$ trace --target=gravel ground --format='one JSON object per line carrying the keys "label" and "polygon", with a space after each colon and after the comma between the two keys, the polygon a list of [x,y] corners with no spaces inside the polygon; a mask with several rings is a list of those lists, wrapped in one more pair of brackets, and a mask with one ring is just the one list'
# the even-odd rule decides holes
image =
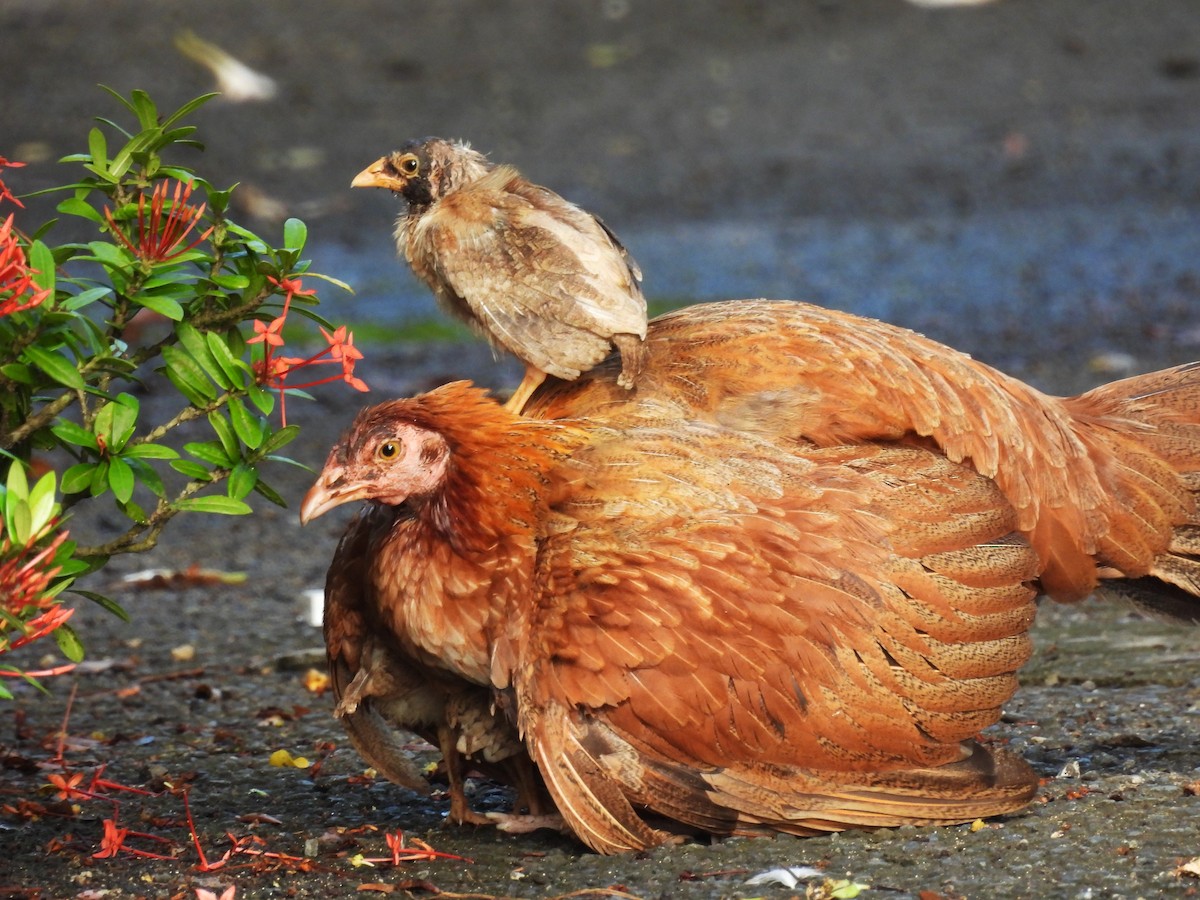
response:
{"label": "gravel ground", "polygon": [[[280,80],[281,96],[267,105],[212,103],[196,117],[209,151],[196,164],[218,184],[242,182],[239,216],[268,232],[285,213],[308,220],[316,269],[351,279],[359,294],[332,314],[374,323],[427,314],[428,302],[391,257],[392,198],[344,190],[353,173],[404,138],[430,133],[461,136],[605,216],[641,259],[651,297],[671,302],[766,293],[814,300],[914,326],[1052,390],[1076,391],[1103,379],[1200,356],[1200,22],[1193,0],[1005,0],[980,8],[928,12],[899,1],[509,3],[457,0],[428,4],[283,2],[147,5],[133,0],[9,0],[0,3],[4,124],[0,155],[29,160],[20,187],[46,187],[71,177],[51,160],[82,148],[91,115],[115,113],[94,85],[149,88],[164,109],[209,88],[204,73],[174,53],[170,37],[187,26]],[[304,672],[320,662],[318,632],[303,621],[301,592],[320,584],[344,515],[300,531],[293,511],[311,476],[286,469],[277,485],[293,509],[182,524],[151,554],[116,561],[89,586],[115,595],[134,617],[129,626],[89,606],[76,616],[90,663],[49,685],[49,697],[25,690],[0,718],[0,807],[0,871],[0,898],[192,897],[191,887],[237,886],[239,898],[353,896],[363,883],[522,898],[610,888],[640,897],[789,897],[833,878],[871,886],[865,897],[1187,897],[1200,886],[1185,864],[1199,856],[1200,633],[1138,619],[1108,604],[1044,608],[1036,629],[1039,651],[995,738],[1012,741],[1046,779],[1031,809],[973,830],[970,826],[693,844],[611,861],[554,834],[513,837],[444,827],[445,798],[423,800],[368,778],[321,697],[305,689]],[[170,840],[129,839],[137,847],[180,855],[178,860],[94,859],[112,804],[89,799],[73,817],[44,792],[71,690],[76,690],[61,754],[70,768],[150,791],[187,783],[196,831],[210,862],[249,835],[240,847],[305,858],[306,863],[240,854],[215,871],[200,871],[178,795],[117,793],[122,824]],[[362,369],[380,399],[458,378],[511,387],[518,372],[478,345],[375,346]],[[305,430],[292,455],[316,466],[353,412],[342,392],[288,408]],[[119,580],[139,568],[192,566],[247,573],[245,584],[132,589]],[[396,830],[474,862],[441,859],[356,868],[353,856],[386,857],[384,833]],[[796,887],[746,885],[750,875],[780,866],[816,866]],[[272,751],[322,760],[318,771],[270,766]],[[505,801],[483,782],[479,802]]]}

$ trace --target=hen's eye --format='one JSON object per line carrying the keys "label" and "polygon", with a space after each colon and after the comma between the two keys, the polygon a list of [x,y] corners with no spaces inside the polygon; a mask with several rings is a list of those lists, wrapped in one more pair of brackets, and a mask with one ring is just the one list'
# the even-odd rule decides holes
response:
{"label": "hen's eye", "polygon": [[387,460],[392,460],[399,456],[400,452],[400,446],[395,442],[389,441],[380,445],[377,451],[377,455],[380,459]]}
{"label": "hen's eye", "polygon": [[399,160],[398,167],[401,173],[407,176],[415,176],[419,170],[419,162],[416,156],[411,154],[407,154]]}

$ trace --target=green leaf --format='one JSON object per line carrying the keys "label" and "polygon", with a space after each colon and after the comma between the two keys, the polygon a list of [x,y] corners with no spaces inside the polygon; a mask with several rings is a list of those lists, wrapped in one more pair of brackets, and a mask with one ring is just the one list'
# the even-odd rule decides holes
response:
{"label": "green leaf", "polygon": [[113,440],[110,444],[110,450],[119,450],[125,446],[135,430],[140,410],[140,402],[134,395],[123,392],[117,396],[113,406]]}
{"label": "green leaf", "polygon": [[[156,497],[165,498],[165,487],[157,471],[144,461],[136,458],[131,459],[123,457],[132,470],[137,481],[153,493]],[[128,508],[134,504],[126,504]],[[143,520],[145,513],[141,513]]]}
{"label": "green leaf", "polygon": [[21,502],[13,509],[8,523],[11,532],[11,536],[17,545],[27,545],[33,536],[32,523],[32,516],[27,504]]}
{"label": "green leaf", "polygon": [[34,272],[33,281],[39,288],[53,292],[56,284],[56,264],[51,250],[40,240],[35,240],[29,248],[29,266]]}
{"label": "green leaf", "polygon": [[241,500],[253,490],[258,479],[257,471],[253,467],[239,462],[232,470],[228,483],[228,496]]}
{"label": "green leaf", "polygon": [[192,442],[185,444],[183,448],[185,452],[194,457],[210,464],[224,468],[231,468],[235,462],[226,453],[222,445],[216,441],[207,442]]}
{"label": "green leaf", "polygon": [[283,497],[271,487],[260,479],[254,486],[254,490],[272,503],[282,508],[287,508],[287,504]]}
{"label": "green leaf", "polygon": [[126,393],[121,393],[116,400],[104,404],[97,414],[93,426],[96,433],[104,437],[108,452],[118,453],[125,446],[132,434],[136,425],[140,405],[136,398]]}
{"label": "green leaf", "polygon": [[107,611],[118,617],[127,623],[132,621],[130,616],[119,603],[105,596],[91,591],[79,589],[72,589],[71,593],[81,596],[97,604]]}
{"label": "green leaf", "polygon": [[127,447],[122,451],[121,456],[127,459],[178,459],[178,453],[172,448],[163,445],[152,443],[139,443]]}
{"label": "green leaf", "polygon": [[241,448],[233,428],[225,414],[221,411],[213,411],[208,414],[208,421],[216,434],[227,456],[231,461],[239,459],[242,455]]}
{"label": "green leaf", "polygon": [[109,460],[108,483],[116,499],[121,503],[126,503],[131,499],[135,483],[134,475],[128,463],[119,457],[113,457]]}
{"label": "green leaf", "polygon": [[182,321],[185,314],[183,307],[175,300],[165,296],[147,293],[140,293],[131,298],[137,304],[160,314],[173,321]]}
{"label": "green leaf", "polygon": [[91,241],[88,246],[95,258],[110,270],[120,270],[126,268],[132,263],[128,250],[121,246],[101,241]]}
{"label": "green leaf", "polygon": [[219,367],[224,379],[223,384],[227,389],[238,389],[246,382],[246,375],[245,364],[234,356],[225,338],[214,332],[207,332],[205,336],[207,349],[215,363]]}
{"label": "green leaf", "polygon": [[107,177],[113,180],[119,180],[127,173],[133,161],[132,155],[139,146],[139,137],[134,137],[115,154],[110,164]]}
{"label": "green leaf", "polygon": [[31,525],[33,534],[38,534],[51,520],[60,511],[55,499],[56,483],[55,473],[51,471],[38,480],[29,492],[28,503],[30,509],[32,521]]}
{"label": "green leaf", "polygon": [[231,234],[241,238],[248,249],[258,254],[266,254],[270,252],[270,248],[262,239],[252,232],[245,228],[233,222],[226,222],[227,231]]}
{"label": "green leaf", "polygon": [[38,346],[30,346],[24,349],[23,357],[31,362],[46,375],[58,383],[76,390],[82,390],[84,386],[84,380],[76,367],[65,357],[59,353],[46,350]]}
{"label": "green leaf", "polygon": [[231,515],[244,515],[252,513],[252,508],[243,501],[225,496],[208,496],[183,499],[175,502],[172,507],[179,510]]}
{"label": "green leaf", "polygon": [[92,163],[100,171],[107,171],[107,164],[108,160],[106,140],[102,131],[98,128],[93,127],[90,131],[88,137],[88,145]]}
{"label": "green leaf", "polygon": [[228,390],[234,387],[234,383],[229,379],[223,367],[219,364],[210,349],[210,341],[189,323],[183,322],[175,328],[181,343],[190,355],[202,368],[207,375],[221,387]]}
{"label": "green leaf", "polygon": [[304,222],[296,218],[288,218],[284,224],[284,247],[289,250],[300,252],[304,247],[307,237],[307,228]]}
{"label": "green leaf", "polygon": [[235,396],[229,403],[229,410],[230,420],[237,435],[244,444],[251,449],[257,449],[261,444],[264,438],[265,426],[262,421],[250,415],[241,399]]}
{"label": "green leaf", "polygon": [[212,276],[211,280],[214,284],[226,291],[238,291],[243,290],[249,286],[250,282],[249,278],[243,275],[237,274],[229,274]]}
{"label": "green leaf", "polygon": [[158,128],[158,113],[155,105],[144,90],[134,89],[130,96],[136,114],[143,129],[150,130]]}
{"label": "green leaf", "polygon": [[267,437],[257,452],[261,455],[265,455],[273,452],[289,443],[299,434],[300,428],[296,425],[290,425],[282,428]]}
{"label": "green leaf", "polygon": [[169,463],[170,467],[181,474],[193,480],[206,481],[210,481],[212,476],[209,470],[201,464],[189,460],[177,459]]}
{"label": "green leaf", "polygon": [[269,416],[273,410],[275,403],[275,399],[274,394],[264,389],[256,383],[251,383],[246,388],[248,397],[258,410],[265,416]]}
{"label": "green leaf", "polygon": [[88,448],[94,450],[98,450],[98,444],[94,434],[73,421],[60,419],[51,427],[51,432],[64,443]]}
{"label": "green leaf", "polygon": [[94,497],[102,495],[108,488],[108,475],[109,461],[106,459],[97,463],[93,469],[91,483],[89,486],[89,493]]}
{"label": "green leaf", "polygon": [[[100,84],[99,87],[106,92],[123,105],[132,113],[136,114],[136,108],[124,96],[114,89],[106,85]],[[102,119],[107,124],[113,125],[113,127],[117,127],[115,124]]]}
{"label": "green leaf", "polygon": [[23,465],[19,462],[14,462],[7,473],[5,501],[23,501],[27,499],[29,493],[27,476]]}
{"label": "green leaf", "polygon": [[348,283],[334,277],[314,272],[305,272],[305,278],[315,278],[326,282],[342,289],[351,294],[356,293]]}
{"label": "green leaf", "polygon": [[132,501],[124,503],[119,503],[118,506],[122,513],[133,522],[144,525],[149,523],[149,518],[146,512],[142,506]]}
{"label": "green leaf", "polygon": [[65,301],[59,303],[59,309],[73,312],[83,308],[102,298],[112,294],[112,289],[106,286],[99,286],[81,292],[70,297]]}
{"label": "green leaf", "polygon": [[62,201],[57,205],[56,210],[61,213],[87,219],[98,224],[103,224],[106,219],[91,205],[79,198],[72,197]]}
{"label": "green leaf", "polygon": [[10,363],[0,367],[0,373],[6,378],[10,380],[27,386],[31,386],[35,383],[31,369],[27,366],[19,363]]}
{"label": "green leaf", "polygon": [[72,494],[81,493],[87,490],[91,483],[96,463],[79,463],[70,467],[62,474],[61,489],[64,494]]}
{"label": "green leaf", "polygon": [[219,92],[210,92],[201,95],[185,103],[163,120],[161,124],[164,129],[168,128],[176,122],[188,115],[195,110],[219,95]]}
{"label": "green leaf", "polygon": [[205,371],[194,358],[181,349],[169,345],[163,347],[162,352],[168,378],[192,404],[198,407],[204,407],[217,396],[217,390],[205,375]]}
{"label": "green leaf", "polygon": [[83,660],[85,655],[83,646],[77,635],[69,625],[63,624],[56,628],[52,633],[60,650],[69,661],[77,663]]}

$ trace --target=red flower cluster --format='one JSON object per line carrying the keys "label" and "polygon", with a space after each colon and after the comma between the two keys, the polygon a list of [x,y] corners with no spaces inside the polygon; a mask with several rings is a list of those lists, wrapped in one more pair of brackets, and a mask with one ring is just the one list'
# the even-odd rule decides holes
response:
{"label": "red flower cluster", "polygon": [[[32,546],[16,547],[6,534],[0,546],[0,598],[3,602],[3,608],[16,615],[28,607],[45,607],[47,603],[44,596],[60,567],[48,565],[53,559],[58,548],[67,536],[67,531],[62,531],[46,546],[31,556]],[[28,637],[20,642],[27,643],[35,638]],[[3,647],[3,637],[0,637],[0,647]]]}
{"label": "red flower cluster", "polygon": [[[18,237],[13,231],[13,217],[11,213],[0,227],[0,316],[7,316],[36,306],[45,301],[50,294],[49,290],[39,289],[32,279],[36,272],[28,267],[26,256]],[[7,190],[0,181],[0,196],[7,195]]]}
{"label": "red flower cluster", "polygon": [[[24,208],[24,204],[13,195],[4,183],[0,178],[0,202],[7,200],[19,207]],[[10,161],[4,157],[0,157],[0,169],[24,167],[26,163]]]}
{"label": "red flower cluster", "polygon": [[[46,546],[34,554],[31,547],[16,547],[6,534],[0,546],[0,608],[8,615],[0,622],[17,620],[30,607],[43,610],[40,614],[16,626],[16,637],[8,635],[7,628],[0,624],[0,655],[45,637],[62,625],[72,616],[75,610],[57,604],[47,593],[52,581],[62,567],[50,565],[58,548],[67,537],[67,531],[62,531]],[[58,673],[50,672],[26,673],[33,676]],[[0,669],[0,675],[10,674]]]}
{"label": "red flower cluster", "polygon": [[146,196],[139,195],[136,236],[136,243],[129,238],[117,224],[110,209],[105,208],[105,216],[114,235],[143,262],[151,263],[167,261],[181,255],[205,240],[212,233],[214,226],[210,227],[185,246],[182,245],[200,221],[206,208],[205,202],[198,207],[189,206],[188,201],[193,189],[193,182],[175,182],[174,194],[167,208],[168,181],[162,181],[155,187],[151,197],[149,217],[146,213]]}
{"label": "red flower cluster", "polygon": [[[278,279],[268,276],[268,280],[285,291],[285,300],[281,314],[267,324],[258,319],[254,323],[255,336],[247,341],[248,344],[262,343],[264,347],[263,359],[255,363],[254,370],[259,384],[280,390],[282,423],[286,426],[285,390],[307,388],[339,380],[343,380],[359,391],[366,392],[370,388],[354,372],[356,361],[363,359],[362,354],[353,344],[353,335],[343,325],[330,333],[321,328],[321,332],[328,344],[326,348],[307,358],[277,356],[276,349],[284,346],[282,330],[288,314],[293,296],[312,296],[315,290],[304,290],[300,279]],[[293,373],[305,367],[324,364],[341,365],[341,373],[297,384],[286,382]]]}

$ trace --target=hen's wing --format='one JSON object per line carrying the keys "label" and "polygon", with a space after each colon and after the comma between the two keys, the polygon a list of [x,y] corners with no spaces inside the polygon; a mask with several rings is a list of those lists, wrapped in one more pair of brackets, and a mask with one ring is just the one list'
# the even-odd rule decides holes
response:
{"label": "hen's wing", "polygon": [[515,186],[527,193],[550,193],[521,181],[512,169],[502,166],[470,186],[444,197],[415,225],[411,240],[434,262],[435,273],[469,307],[487,336],[526,362],[560,378],[573,379],[608,355],[614,334],[646,336],[646,309],[635,272],[623,251],[593,217],[551,194],[554,204],[531,202],[530,198],[510,189]]}
{"label": "hen's wing", "polygon": [[601,851],[629,849],[658,841],[632,809],[640,805],[706,830],[727,831],[762,824],[799,832],[864,824],[957,821],[1017,808],[1030,797],[1034,778],[1022,764],[962,743],[996,720],[1016,685],[1014,672],[1028,657],[1036,556],[1014,532],[1016,515],[992,483],[969,469],[923,449],[870,446],[793,450],[713,426],[631,428],[619,441],[601,442],[572,461],[538,562],[538,599],[510,623],[511,657],[503,646],[496,659],[521,659],[519,671],[496,673],[496,683],[515,682],[520,726],[560,810],[583,839]]}
{"label": "hen's wing", "polygon": [[[876,440],[936,443],[953,461],[965,461],[1000,485],[1043,561],[1042,586],[1061,601],[1084,597],[1097,585],[1097,561],[1142,575],[1171,539],[1172,523],[1179,524],[1180,487],[1172,482],[1166,491],[1149,492],[1156,477],[1150,454],[1119,460],[1106,443],[1108,433],[1147,431],[1122,413],[1106,419],[1096,405],[1048,396],[965,355],[903,328],[799,302],[746,301],[693,306],[659,317],[652,323],[645,345],[647,359],[638,381],[638,397],[670,400],[691,409],[695,416],[772,438],[791,437],[826,446]],[[530,399],[524,414],[548,417],[622,415],[623,392],[614,382],[618,361],[610,358],[574,385],[548,384]],[[1128,523],[1138,523],[1144,544],[1130,539]]]}

